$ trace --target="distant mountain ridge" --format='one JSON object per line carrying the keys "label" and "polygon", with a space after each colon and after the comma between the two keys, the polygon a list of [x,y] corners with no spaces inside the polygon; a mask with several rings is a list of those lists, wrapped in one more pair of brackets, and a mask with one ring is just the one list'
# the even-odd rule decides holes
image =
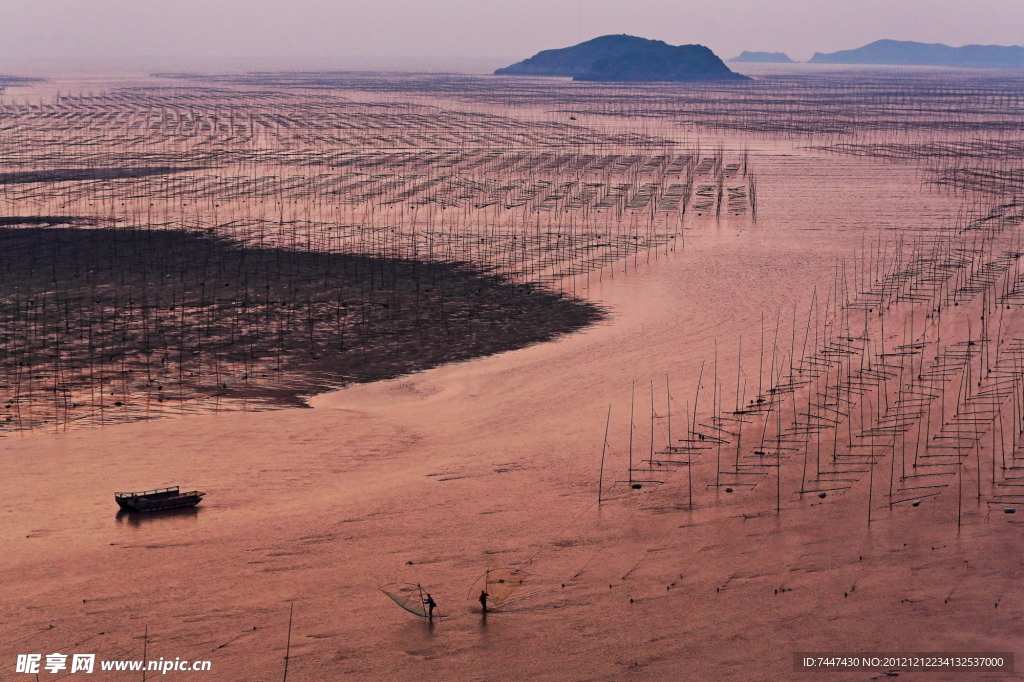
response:
{"label": "distant mountain ridge", "polygon": [[930,44],[911,41],[901,41],[882,39],[856,49],[838,51],[827,54],[815,53],[808,63],[833,64],[910,65],[991,68],[1024,68],[1024,46],[971,45],[952,47],[942,44]]}
{"label": "distant mountain ridge", "polygon": [[747,80],[747,77],[733,72],[707,47],[700,45],[673,46],[661,41],[625,35],[606,35],[567,48],[544,50],[527,59],[495,71],[496,75],[551,76],[571,77],[575,80],[633,82],[715,80]]}
{"label": "distant mountain ridge", "polygon": [[776,52],[743,51],[740,55],[726,61],[732,63],[739,63],[743,62],[756,63],[796,63],[786,53]]}

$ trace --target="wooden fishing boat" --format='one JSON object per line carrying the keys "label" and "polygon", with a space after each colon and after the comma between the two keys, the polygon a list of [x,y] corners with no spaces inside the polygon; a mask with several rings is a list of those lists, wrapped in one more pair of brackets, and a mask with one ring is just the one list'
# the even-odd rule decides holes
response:
{"label": "wooden fishing boat", "polygon": [[148,512],[195,506],[202,500],[206,493],[199,491],[180,492],[178,485],[166,488],[139,492],[115,492],[115,500],[122,509],[135,512]]}

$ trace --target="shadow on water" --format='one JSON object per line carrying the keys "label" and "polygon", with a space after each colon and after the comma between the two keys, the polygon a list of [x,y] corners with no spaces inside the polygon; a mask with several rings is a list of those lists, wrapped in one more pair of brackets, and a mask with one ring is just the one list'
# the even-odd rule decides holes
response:
{"label": "shadow on water", "polygon": [[201,508],[197,507],[188,507],[147,513],[133,512],[122,509],[117,512],[115,519],[118,524],[127,524],[132,527],[138,528],[144,525],[155,524],[171,524],[197,521]]}
{"label": "shadow on water", "polygon": [[418,647],[430,645],[434,643],[438,635],[437,628],[442,617],[435,613],[434,619],[420,618],[410,619],[394,630],[397,644],[409,652],[418,651]]}

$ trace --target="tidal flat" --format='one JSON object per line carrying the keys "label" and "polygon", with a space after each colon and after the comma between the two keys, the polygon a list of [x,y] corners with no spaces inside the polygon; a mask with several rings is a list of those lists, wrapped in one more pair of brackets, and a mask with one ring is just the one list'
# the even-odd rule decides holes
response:
{"label": "tidal flat", "polygon": [[[158,76],[8,83],[0,107],[0,406],[0,448],[6,492],[0,506],[0,647],[6,666],[22,653],[95,653],[98,659],[209,659],[216,680],[277,679],[287,665],[291,679],[432,680],[806,679],[793,665],[796,652],[1012,652],[1022,633],[1020,530],[1024,361],[1024,273],[1021,268],[1023,79],[993,71],[759,69],[749,83],[612,86],[537,78],[329,72]],[[208,493],[190,513],[118,516],[112,493],[174,485]],[[377,588],[395,582],[421,585],[439,604],[433,622],[402,610]],[[526,577],[504,603],[484,616],[477,601],[482,576],[497,567]],[[962,679],[962,672],[903,672],[902,679]],[[814,679],[848,679],[849,673],[817,671]]]}

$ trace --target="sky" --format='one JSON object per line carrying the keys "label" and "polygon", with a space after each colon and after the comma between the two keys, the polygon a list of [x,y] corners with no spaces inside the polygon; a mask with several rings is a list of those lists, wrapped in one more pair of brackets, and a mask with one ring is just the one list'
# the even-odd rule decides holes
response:
{"label": "sky", "polygon": [[568,46],[603,34],[626,33],[678,44],[704,43],[726,60],[744,50],[781,51],[802,62],[815,53],[854,48],[881,38],[946,43],[1024,45],[1024,0],[730,0],[726,3],[703,0],[295,0],[0,0],[0,66],[23,61],[128,60],[197,61],[228,58],[330,65],[345,57],[421,59],[426,64],[447,58],[506,61],[522,59],[544,49]]}

